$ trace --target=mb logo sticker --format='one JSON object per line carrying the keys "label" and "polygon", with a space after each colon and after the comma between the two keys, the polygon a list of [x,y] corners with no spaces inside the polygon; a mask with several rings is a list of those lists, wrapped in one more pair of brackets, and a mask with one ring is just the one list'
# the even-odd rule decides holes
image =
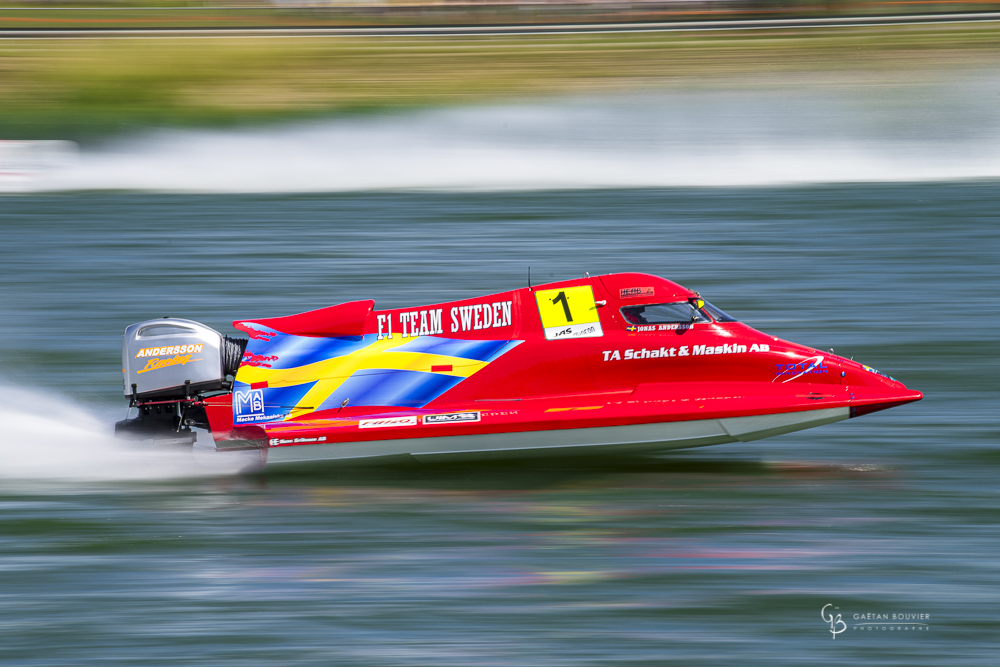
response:
{"label": "mb logo sticker", "polygon": [[245,391],[235,391],[235,402],[237,411],[237,415],[255,415],[264,413],[264,402],[262,390]]}
{"label": "mb logo sticker", "polygon": [[426,415],[422,418],[425,425],[438,424],[461,423],[466,422],[476,422],[480,421],[480,412],[463,412],[459,413],[454,413],[431,415]]}

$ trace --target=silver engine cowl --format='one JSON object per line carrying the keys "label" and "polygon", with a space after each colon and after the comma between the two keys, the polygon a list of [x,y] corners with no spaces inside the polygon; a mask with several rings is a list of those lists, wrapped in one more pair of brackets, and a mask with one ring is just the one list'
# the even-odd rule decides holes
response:
{"label": "silver engine cowl", "polygon": [[192,320],[169,318],[164,318],[133,324],[126,328],[123,339],[124,395],[140,397],[177,395],[209,389],[220,389],[225,378],[223,363],[224,336],[211,328]]}

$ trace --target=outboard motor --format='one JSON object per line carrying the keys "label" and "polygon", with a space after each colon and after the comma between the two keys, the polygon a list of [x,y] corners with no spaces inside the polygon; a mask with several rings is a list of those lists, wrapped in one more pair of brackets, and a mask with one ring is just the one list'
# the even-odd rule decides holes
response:
{"label": "outboard motor", "polygon": [[124,393],[130,400],[129,406],[139,409],[136,417],[116,422],[115,433],[119,437],[177,444],[193,444],[197,438],[191,427],[209,428],[203,400],[206,396],[229,391],[247,345],[247,339],[231,338],[195,321],[165,317],[134,324],[126,328],[123,338],[123,359]]}

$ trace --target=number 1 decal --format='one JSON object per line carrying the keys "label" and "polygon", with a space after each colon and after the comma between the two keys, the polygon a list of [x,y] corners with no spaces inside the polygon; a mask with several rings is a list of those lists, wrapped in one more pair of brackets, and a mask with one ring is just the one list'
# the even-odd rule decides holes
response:
{"label": "number 1 decal", "polygon": [[592,288],[589,284],[561,289],[535,291],[537,304],[546,339],[551,340],[596,337],[603,336]]}
{"label": "number 1 decal", "polygon": [[553,299],[552,298],[552,303],[555,304],[561,301],[564,309],[567,322],[572,322],[573,320],[567,299],[565,291],[560,291],[558,295]]}

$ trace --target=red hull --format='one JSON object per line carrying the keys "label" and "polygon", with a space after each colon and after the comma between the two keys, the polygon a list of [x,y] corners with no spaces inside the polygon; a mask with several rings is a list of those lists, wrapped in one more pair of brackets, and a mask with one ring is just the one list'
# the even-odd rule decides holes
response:
{"label": "red hull", "polygon": [[[207,412],[219,449],[261,447],[270,449],[322,447],[322,458],[337,458],[337,446],[354,442],[352,458],[369,450],[373,456],[404,451],[384,443],[462,439],[475,451],[477,435],[520,434],[507,449],[515,451],[553,431],[620,433],[615,428],[687,422],[733,424],[725,420],[802,413],[854,416],[921,399],[922,394],[862,364],[761,333],[705,305],[697,294],[665,279],[643,274],[614,274],[542,285],[470,300],[388,311],[373,311],[373,301],[361,301],[289,317],[233,323],[251,336],[233,394],[207,399]],[[815,425],[791,419],[785,431]],[[716,442],[707,437],[691,439],[690,447]],[[496,436],[486,448],[497,449]]]}

